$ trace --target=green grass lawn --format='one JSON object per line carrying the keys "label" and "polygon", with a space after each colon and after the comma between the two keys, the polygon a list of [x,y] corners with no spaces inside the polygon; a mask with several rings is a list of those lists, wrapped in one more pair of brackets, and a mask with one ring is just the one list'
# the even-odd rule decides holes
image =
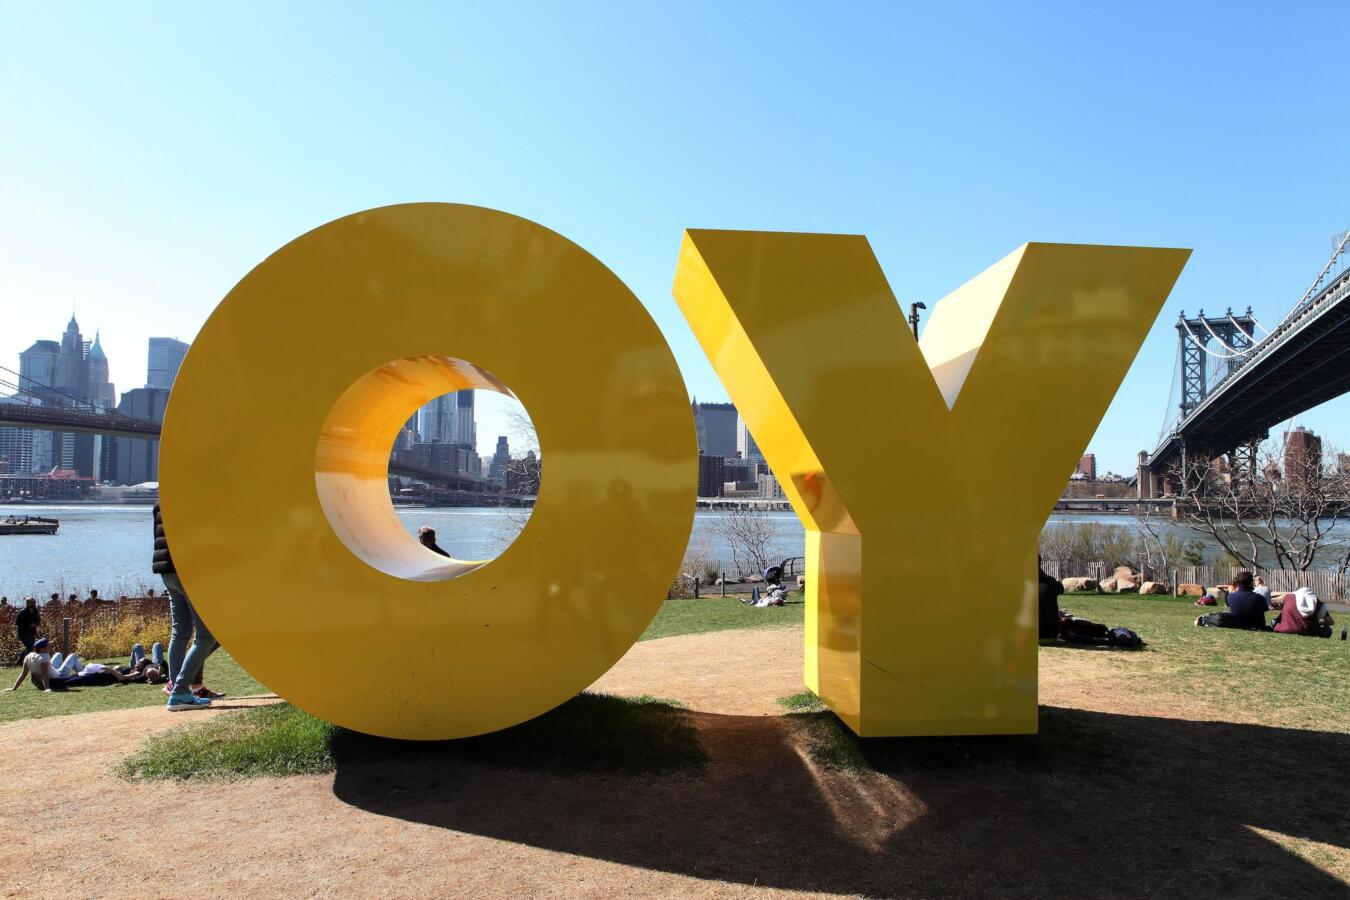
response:
{"label": "green grass lawn", "polygon": [[119,773],[132,780],[220,781],[330,772],[340,765],[368,762],[465,762],[554,773],[623,776],[685,774],[701,770],[707,758],[687,714],[677,702],[647,696],[621,697],[585,692],[535,719],[501,731],[462,740],[420,742],[377,738],[329,725],[286,703],[253,708],[182,726],[148,740],[142,749],[123,763]]}
{"label": "green grass lawn", "polygon": [[675,599],[666,601],[639,640],[649,640],[688,634],[696,634],[735,629],[758,629],[796,626],[803,623],[805,606],[800,595],[794,595],[785,607],[756,608],[734,599]]}
{"label": "green grass lawn", "polygon": [[1216,610],[1194,606],[1194,598],[1162,596],[1067,594],[1060,597],[1060,608],[1074,615],[1110,626],[1123,625],[1135,630],[1149,645],[1140,652],[1082,650],[1066,646],[1042,647],[1042,655],[1092,653],[1100,655],[1103,673],[1164,698],[1203,697],[1206,712],[1241,720],[1257,719],[1267,725],[1350,733],[1350,642],[1339,641],[1340,627],[1350,620],[1350,614],[1333,612],[1335,636],[1329,640],[1262,632],[1194,627],[1195,616]]}
{"label": "green grass lawn", "polygon": [[[18,690],[0,695],[0,723],[18,720],[157,705],[165,703],[166,699],[161,691],[162,685],[135,684],[76,688],[48,694],[34,689],[29,679]],[[206,666],[206,683],[214,689],[232,696],[248,696],[268,693],[266,689],[249,675],[223,649],[210,656]],[[10,688],[18,676],[19,668],[0,668],[0,688]],[[125,666],[127,658],[103,660],[89,660]]]}

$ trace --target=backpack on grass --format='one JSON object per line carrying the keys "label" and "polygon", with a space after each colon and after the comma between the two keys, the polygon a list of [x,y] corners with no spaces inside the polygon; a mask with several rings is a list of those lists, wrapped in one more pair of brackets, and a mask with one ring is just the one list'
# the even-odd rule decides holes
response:
{"label": "backpack on grass", "polygon": [[1122,626],[1118,626],[1109,630],[1108,637],[1109,642],[1112,646],[1124,648],[1137,648],[1142,646],[1143,642],[1137,634],[1130,629]]}

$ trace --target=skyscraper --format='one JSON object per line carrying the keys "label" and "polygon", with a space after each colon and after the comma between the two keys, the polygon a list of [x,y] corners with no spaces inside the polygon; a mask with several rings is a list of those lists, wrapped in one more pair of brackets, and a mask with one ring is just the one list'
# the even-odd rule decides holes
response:
{"label": "skyscraper", "polygon": [[[34,430],[14,427],[0,427],[0,474],[30,474],[34,471],[33,448]],[[0,397],[0,404],[24,404],[24,400],[16,397]]]}
{"label": "skyscraper", "polygon": [[499,490],[505,486],[510,462],[509,442],[507,436],[499,436],[494,454],[488,472],[489,479]]}
{"label": "skyscraper", "polygon": [[[99,340],[89,343],[83,340],[78,323],[73,314],[61,339],[55,362],[52,389],[44,401],[63,406],[78,406],[111,408],[115,396],[112,384],[108,380],[108,364]],[[73,470],[80,475],[98,479],[102,477],[103,449],[104,442],[102,435],[60,432],[52,436],[52,462],[57,467]],[[29,352],[39,348],[39,341]]]}
{"label": "skyscraper", "polygon": [[[61,347],[56,341],[39,340],[20,353],[19,374],[20,398],[14,401],[29,404],[53,403],[57,363]],[[0,430],[0,454],[8,458],[0,464],[13,474],[50,471],[53,466],[53,433],[45,430],[8,428]]]}
{"label": "skyscraper", "polygon": [[471,390],[457,392],[457,431],[456,442],[477,450],[475,412],[475,393]]}
{"label": "skyscraper", "polygon": [[20,388],[24,391],[49,399],[51,394],[50,388],[55,387],[57,362],[60,355],[61,345],[55,341],[45,340],[37,340],[26,350],[20,353]]}
{"label": "skyscraper", "polygon": [[73,314],[60,341],[60,351],[56,362],[55,387],[60,391],[72,397],[82,397],[86,386],[85,369],[85,348],[77,321]]}
{"label": "skyscraper", "polygon": [[736,454],[742,459],[749,461],[760,461],[764,459],[757,446],[743,419],[738,414],[736,422]]}
{"label": "skyscraper", "polygon": [[109,363],[101,345],[100,335],[96,331],[96,336],[86,355],[84,398],[89,400],[96,408],[103,410],[112,409],[116,402],[115,386],[110,382]]}
{"label": "skyscraper", "polygon": [[147,387],[170,389],[189,348],[189,344],[173,338],[163,337],[150,337],[148,345]]}
{"label": "skyscraper", "polygon": [[[116,437],[112,454],[112,479],[122,484],[135,484],[158,480],[158,440],[136,438]],[[145,387],[123,392],[117,411],[131,417],[162,422],[170,393],[167,388]]]}
{"label": "skyscraper", "polygon": [[423,441],[467,445],[476,450],[476,432],[474,390],[465,390],[437,397],[421,408],[421,436]]}
{"label": "skyscraper", "polygon": [[698,437],[699,451],[705,455],[726,458],[736,457],[737,453],[737,431],[738,413],[731,403],[699,403],[695,398],[692,405]]}

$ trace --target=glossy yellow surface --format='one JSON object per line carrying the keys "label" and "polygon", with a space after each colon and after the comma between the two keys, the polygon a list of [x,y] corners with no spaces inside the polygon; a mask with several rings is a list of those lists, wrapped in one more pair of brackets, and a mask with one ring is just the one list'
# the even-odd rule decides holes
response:
{"label": "glossy yellow surface", "polygon": [[[416,739],[452,738],[499,729],[538,715],[585,688],[620,657],[650,621],[677,571],[692,523],[696,485],[696,440],[686,390],[674,359],[652,319],[621,281],[585,250],[539,225],[501,212],[447,203],[379,208],[334,221],[287,244],[245,277],[219,305],[192,346],[176,382],[166,418],[160,463],[163,512],[174,560],[191,598],[224,646],[270,689],[328,721],[373,734]],[[427,399],[463,387],[503,390],[508,386],[528,409],[537,430],[545,467],[537,505],[519,538],[488,565],[436,556],[416,543],[394,516],[385,483],[389,450],[399,426]]]}
{"label": "glossy yellow surface", "polygon": [[676,299],[807,530],[806,681],[857,733],[866,736],[1035,732],[1037,725],[1037,536],[1189,255],[1186,250],[1027,243],[935,305],[921,343],[915,341],[867,241],[862,236],[690,230],[686,233],[673,289]]}

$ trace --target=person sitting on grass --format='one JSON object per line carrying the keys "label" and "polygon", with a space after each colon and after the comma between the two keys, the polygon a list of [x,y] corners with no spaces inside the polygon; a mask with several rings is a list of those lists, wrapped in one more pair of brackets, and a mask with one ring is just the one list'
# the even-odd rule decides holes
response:
{"label": "person sitting on grass", "polygon": [[1266,630],[1264,613],[1271,608],[1265,597],[1254,591],[1254,578],[1250,571],[1243,570],[1236,574],[1232,583],[1232,589],[1228,594],[1226,600],[1228,611],[1199,616],[1194,623],[1197,627],[1235,628],[1253,630]]}
{"label": "person sitting on grass", "polygon": [[1325,603],[1319,600],[1315,593],[1308,588],[1302,587],[1291,593],[1284,596],[1278,607],[1279,615],[1272,630],[1279,633],[1328,638],[1332,635],[1334,622]]}
{"label": "person sitting on grass", "polygon": [[1254,584],[1253,591],[1265,597],[1269,603],[1272,598],[1272,593],[1271,589],[1266,583],[1263,577],[1257,575],[1254,579]]}
{"label": "person sitting on grass", "polygon": [[34,687],[45,692],[50,692],[55,688],[64,688],[69,680],[77,675],[84,665],[77,654],[64,655],[58,652],[53,656],[50,652],[50,641],[46,638],[40,638],[35,642],[33,651],[27,654],[15,684],[5,692],[17,690],[25,679],[31,678]]}
{"label": "person sitting on grass", "polygon": [[752,586],[751,596],[743,602],[758,608],[764,608],[773,606],[780,607],[785,606],[786,594],[786,589],[781,583],[782,569],[778,566],[769,566],[764,570],[765,590],[762,597],[758,586]]}

